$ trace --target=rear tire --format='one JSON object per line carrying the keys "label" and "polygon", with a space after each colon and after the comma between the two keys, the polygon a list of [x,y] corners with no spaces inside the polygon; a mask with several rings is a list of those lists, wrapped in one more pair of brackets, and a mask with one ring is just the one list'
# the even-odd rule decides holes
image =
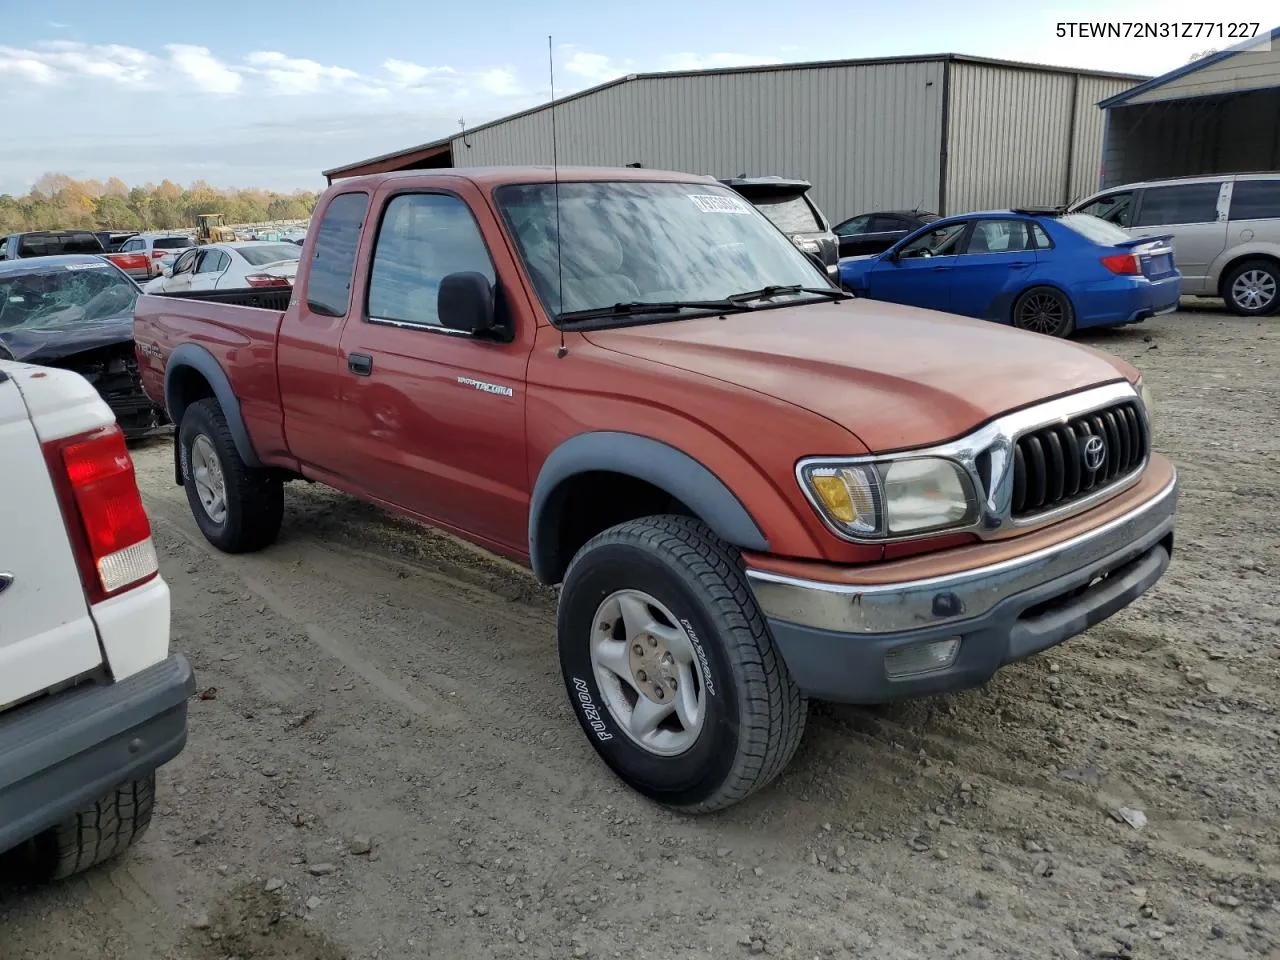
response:
{"label": "rear tire", "polygon": [[216,399],[206,398],[194,403],[185,410],[177,437],[184,486],[193,515],[203,534],[213,545],[228,553],[254,552],[276,541],[283,518],[283,482],[272,471],[247,467],[237,450],[224,414]]}
{"label": "rear tire", "polygon": [[28,874],[34,882],[46,882],[64,879],[119,855],[144,835],[151,822],[155,793],[155,773],[146,778],[126,783],[66,820],[29,841],[18,853]]}
{"label": "rear tire", "polygon": [[1075,330],[1074,310],[1068,298],[1059,290],[1046,286],[1037,286],[1024,291],[1015,301],[1012,312],[1012,323],[1017,328],[1054,337],[1065,338],[1070,336]]}
{"label": "rear tire", "polygon": [[[657,802],[687,813],[706,813],[734,805],[773,780],[794,755],[805,726],[807,706],[778,652],[746,581],[740,556],[695,518],[660,515],[620,524],[596,536],[577,553],[566,574],[558,608],[559,650],[564,680],[584,732],[605,763],[627,784]],[[652,716],[665,708],[670,711],[642,743],[641,707]],[[646,628],[633,632],[621,602],[632,602]],[[609,660],[606,648],[616,650],[619,659]],[[611,673],[608,661],[622,669]]]}
{"label": "rear tire", "polygon": [[1241,316],[1270,316],[1280,310],[1280,269],[1275,262],[1263,259],[1253,259],[1244,262],[1233,268],[1223,281],[1221,291],[1227,307],[1232,312]]}

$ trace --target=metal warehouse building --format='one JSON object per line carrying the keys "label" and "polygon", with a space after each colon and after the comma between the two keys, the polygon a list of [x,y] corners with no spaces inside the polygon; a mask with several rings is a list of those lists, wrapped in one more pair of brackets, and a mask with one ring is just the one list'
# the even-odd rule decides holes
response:
{"label": "metal warehouse building", "polygon": [[1112,96],[1102,102],[1106,117],[1103,187],[1176,176],[1280,170],[1280,27],[1257,39],[1208,56]]}
{"label": "metal warehouse building", "polygon": [[[834,222],[867,210],[917,207],[943,213],[1018,205],[1059,204],[1094,191],[1099,186],[1104,116],[1097,104],[1147,79],[945,54],[926,56],[632,75],[554,101],[559,163],[614,166],[631,164],[725,177],[766,175],[805,178],[814,184],[813,197]],[[324,172],[328,180],[383,171],[458,166],[552,163],[551,103],[419,146]]]}

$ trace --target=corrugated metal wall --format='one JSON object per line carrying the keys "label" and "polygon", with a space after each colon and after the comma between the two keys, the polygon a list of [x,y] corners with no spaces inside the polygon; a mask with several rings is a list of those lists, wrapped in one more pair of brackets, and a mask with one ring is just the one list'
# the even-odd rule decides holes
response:
{"label": "corrugated metal wall", "polygon": [[1268,43],[1261,41],[1258,49],[1242,51],[1162,84],[1134,97],[1129,103],[1155,103],[1174,99],[1269,88],[1280,86],[1280,43]]}
{"label": "corrugated metal wall", "polygon": [[[833,223],[866,210],[915,206],[937,209],[940,174],[943,62],[933,61],[638,79],[563,103],[555,110],[560,164],[642,165],[724,177],[742,174],[802,177],[814,183],[813,197]],[[455,165],[551,163],[551,121],[545,110],[467,134],[470,149],[457,137],[452,144]]]}
{"label": "corrugated metal wall", "polygon": [[1143,103],[1112,108],[1105,161],[1105,186],[1180,176],[1280,169],[1280,89],[1194,99],[1183,99],[1162,103]]}
{"label": "corrugated metal wall", "polygon": [[1081,75],[1079,79],[1079,87],[1076,102],[1076,129],[1071,161],[1070,189],[1063,202],[1085,197],[1099,189],[1103,168],[1102,157],[1106,124],[1106,112],[1098,107],[1098,103],[1135,85],[1133,81]]}
{"label": "corrugated metal wall", "polygon": [[1064,203],[1097,188],[1105,116],[1096,105],[1099,100],[1132,86],[1135,81],[955,62],[951,68],[946,203],[949,212]]}

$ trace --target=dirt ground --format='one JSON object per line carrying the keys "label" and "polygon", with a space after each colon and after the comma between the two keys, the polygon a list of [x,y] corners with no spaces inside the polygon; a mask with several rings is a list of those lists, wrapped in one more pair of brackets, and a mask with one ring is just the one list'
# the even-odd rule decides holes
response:
{"label": "dirt ground", "polygon": [[[1167,578],[1131,609],[1048,654],[1004,670],[986,690],[874,709],[814,705],[803,747],[781,780],[743,805],[713,817],[689,819],[659,809],[620,785],[596,758],[565,702],[554,649],[554,597],[519,570],[322,487],[292,484],[281,543],[258,556],[222,557],[199,537],[162,441],[134,451],[173,603],[173,645],[192,659],[201,696],[191,702],[189,748],[161,773],[158,812],[149,835],[122,860],[57,887],[0,891],[0,958],[336,960],[340,958],[721,958],[760,954],[790,958],[1251,958],[1280,956],[1280,318],[1262,322],[1187,308],[1140,327],[1085,338],[1141,367],[1155,397],[1156,446],[1175,457],[1183,481],[1177,549]],[[1122,807],[1146,814],[1140,829],[1112,814]]]}

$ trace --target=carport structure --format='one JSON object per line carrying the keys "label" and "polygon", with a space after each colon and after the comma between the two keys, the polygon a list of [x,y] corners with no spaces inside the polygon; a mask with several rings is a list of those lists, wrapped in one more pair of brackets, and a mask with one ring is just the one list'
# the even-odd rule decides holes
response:
{"label": "carport structure", "polygon": [[1134,86],[1098,103],[1106,115],[1102,164],[1102,187],[1170,177],[1280,170],[1280,26],[1258,37],[1194,61],[1178,69]]}

